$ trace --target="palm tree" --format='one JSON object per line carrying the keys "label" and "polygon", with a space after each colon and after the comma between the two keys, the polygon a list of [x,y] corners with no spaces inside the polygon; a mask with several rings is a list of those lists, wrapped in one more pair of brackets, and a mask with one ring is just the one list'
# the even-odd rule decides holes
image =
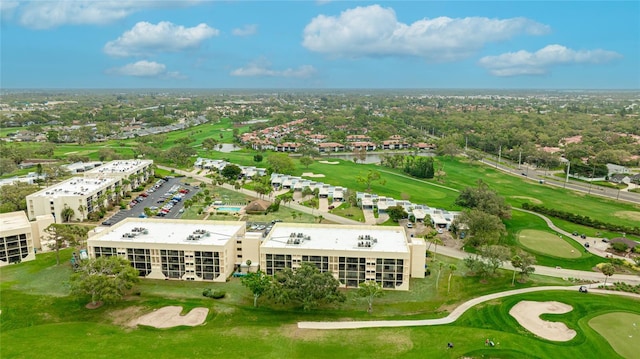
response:
{"label": "palm tree", "polygon": [[84,220],[85,218],[85,212],[87,209],[87,207],[81,204],[77,208],[81,215],[81,218],[79,219]]}
{"label": "palm tree", "polygon": [[436,283],[436,292],[437,294],[439,284],[439,280],[442,270],[444,263],[440,261],[441,262],[436,262],[439,268]]}
{"label": "palm tree", "polygon": [[62,211],[61,212],[62,221],[65,222],[69,222],[74,215],[75,214],[74,210],[69,207],[65,204],[65,205]]}
{"label": "palm tree", "polygon": [[604,285],[605,287],[607,285],[607,281],[608,277],[612,276],[615,272],[615,267],[610,263],[606,263],[602,265],[600,269],[605,276],[605,280]]}
{"label": "palm tree", "polygon": [[431,245],[431,244],[435,244],[434,255],[434,256],[433,260],[436,261],[437,249],[438,244],[442,245],[443,243],[441,239],[437,237],[430,237],[432,238],[427,238],[427,239],[430,243],[427,249],[428,251]]}
{"label": "palm tree", "polygon": [[447,292],[449,295],[450,287],[450,283],[453,273],[457,270],[457,266],[454,264],[449,264],[449,269],[450,271],[448,279],[448,287]]}

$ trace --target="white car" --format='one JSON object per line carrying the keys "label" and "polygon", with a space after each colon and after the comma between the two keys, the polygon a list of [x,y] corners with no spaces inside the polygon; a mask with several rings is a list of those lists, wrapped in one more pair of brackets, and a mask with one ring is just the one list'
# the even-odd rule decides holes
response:
{"label": "white car", "polygon": [[413,223],[410,222],[406,224],[407,228],[413,228]]}
{"label": "white car", "polygon": [[442,234],[444,232],[442,228],[438,228],[437,231],[437,233]]}

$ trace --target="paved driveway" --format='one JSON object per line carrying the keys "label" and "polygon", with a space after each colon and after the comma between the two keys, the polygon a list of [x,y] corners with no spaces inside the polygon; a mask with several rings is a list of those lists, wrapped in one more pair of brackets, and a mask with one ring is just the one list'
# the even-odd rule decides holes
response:
{"label": "paved driveway", "polygon": [[[166,201],[160,198],[166,197],[165,193],[175,185],[179,185],[183,188],[187,188],[191,191],[186,194],[182,201],[178,202],[164,218],[179,218],[181,214],[179,210],[183,208],[183,201],[190,198],[199,190],[191,186],[187,186],[182,182],[183,178],[168,178],[168,181],[152,193],[148,193],[148,196],[140,203],[129,209],[121,210],[108,219],[101,223],[111,223],[108,225],[113,225],[127,218],[136,218],[143,214],[145,207],[156,207],[161,208]],[[153,185],[148,186],[150,189]]]}

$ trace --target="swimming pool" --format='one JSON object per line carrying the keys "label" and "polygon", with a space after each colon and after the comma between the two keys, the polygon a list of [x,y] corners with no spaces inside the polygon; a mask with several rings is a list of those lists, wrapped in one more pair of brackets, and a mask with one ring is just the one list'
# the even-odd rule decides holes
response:
{"label": "swimming pool", "polygon": [[217,211],[228,212],[239,212],[242,208],[243,207],[225,206],[221,206],[216,208]]}

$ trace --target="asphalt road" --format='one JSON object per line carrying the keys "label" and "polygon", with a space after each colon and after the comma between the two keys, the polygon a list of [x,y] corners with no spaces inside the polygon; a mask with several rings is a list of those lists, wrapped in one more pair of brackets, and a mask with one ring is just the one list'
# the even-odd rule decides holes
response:
{"label": "asphalt road", "polygon": [[589,184],[570,180],[566,182],[563,180],[550,178],[551,172],[542,170],[529,166],[523,166],[519,169],[514,165],[508,165],[506,161],[496,164],[496,162],[488,159],[480,160],[485,164],[500,170],[514,175],[523,177],[535,182],[539,182],[540,180],[544,180],[544,185],[550,185],[564,188],[606,198],[634,203],[640,203],[640,194],[606,187],[596,186]]}

